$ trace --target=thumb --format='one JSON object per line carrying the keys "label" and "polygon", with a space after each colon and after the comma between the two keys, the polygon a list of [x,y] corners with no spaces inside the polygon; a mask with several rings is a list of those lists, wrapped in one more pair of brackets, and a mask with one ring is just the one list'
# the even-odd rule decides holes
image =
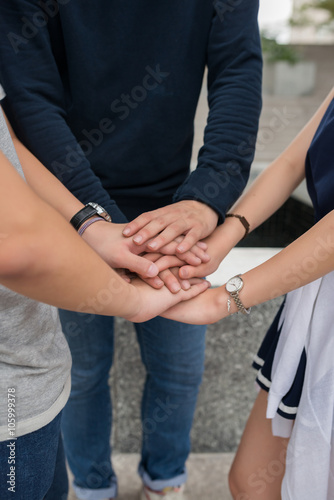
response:
{"label": "thumb", "polygon": [[203,265],[196,266],[184,265],[179,270],[179,274],[180,278],[184,279],[188,279],[196,277],[200,277],[201,278],[206,276],[207,274],[204,269]]}
{"label": "thumb", "polygon": [[146,258],[131,254],[128,261],[128,266],[130,270],[144,277],[151,278],[157,276],[159,272],[157,265]]}

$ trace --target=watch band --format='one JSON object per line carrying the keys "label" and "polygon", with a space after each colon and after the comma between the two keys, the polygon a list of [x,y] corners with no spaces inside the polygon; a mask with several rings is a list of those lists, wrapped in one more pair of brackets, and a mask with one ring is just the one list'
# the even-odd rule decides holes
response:
{"label": "watch band", "polygon": [[246,315],[250,314],[251,310],[251,308],[246,309],[242,303],[239,297],[239,291],[230,293],[239,311]]}
{"label": "watch band", "polygon": [[105,221],[102,217],[98,216],[96,216],[89,219],[82,224],[78,230],[78,234],[81,236],[82,236],[86,229],[92,225],[93,224],[99,221]]}
{"label": "watch band", "polygon": [[97,210],[91,206],[87,205],[79,211],[71,218],[70,222],[71,224],[77,231],[84,222],[91,217],[96,216],[97,216]]}
{"label": "watch band", "polygon": [[111,216],[108,213],[102,206],[94,202],[89,202],[86,204],[92,207],[96,210],[97,215],[101,217],[108,222],[112,222]]}
{"label": "watch band", "polygon": [[234,214],[230,213],[225,215],[226,218],[230,217],[234,217],[240,220],[245,229],[245,233],[242,239],[245,239],[246,237],[249,233],[250,225],[246,218],[245,217],[238,214]]}

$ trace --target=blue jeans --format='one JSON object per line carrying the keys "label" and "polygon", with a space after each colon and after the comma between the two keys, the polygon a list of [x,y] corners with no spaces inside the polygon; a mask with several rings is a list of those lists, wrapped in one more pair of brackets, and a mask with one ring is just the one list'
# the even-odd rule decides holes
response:
{"label": "blue jeans", "polygon": [[[41,429],[17,438],[16,440],[10,440],[0,443],[0,496],[1,500],[13,499],[18,500],[67,500],[68,484],[64,452],[60,430],[61,413],[55,419]],[[16,461],[14,465],[8,463],[9,456]],[[15,467],[14,471],[9,469]]]}
{"label": "blue jeans", "polygon": [[[202,378],[204,363],[205,337],[205,326],[191,326],[158,317],[145,323],[135,324],[142,360],[146,368],[147,374],[142,403],[142,423],[143,435],[142,454],[139,469],[143,482],[153,489],[159,490],[167,486],[180,485],[186,481],[185,463],[190,450],[190,434],[199,388]],[[73,359],[71,396],[64,410],[62,422],[65,449],[68,461],[75,478],[74,487],[78,498],[93,500],[116,496],[117,492],[117,482],[110,459],[111,454],[110,439],[112,412],[108,379],[113,357],[113,318],[59,311],[64,331],[69,343]]]}

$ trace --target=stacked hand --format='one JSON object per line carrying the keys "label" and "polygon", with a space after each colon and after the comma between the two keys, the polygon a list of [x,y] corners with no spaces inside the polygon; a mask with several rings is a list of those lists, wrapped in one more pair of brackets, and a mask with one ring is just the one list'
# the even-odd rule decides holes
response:
{"label": "stacked hand", "polygon": [[[203,280],[193,280],[194,277],[203,277],[212,272],[216,269],[220,261],[215,255],[211,258],[207,251],[211,233],[215,230],[218,218],[217,214],[209,207],[202,203],[190,200],[181,202],[150,212],[144,213],[128,224],[112,224],[101,222],[91,225],[85,232],[83,237],[111,267],[124,270],[121,273],[126,280],[130,281],[128,271],[137,275],[142,279],[132,280],[132,284],[138,289],[143,296],[151,297],[156,299],[144,303],[142,314],[156,315],[180,302],[191,298],[207,289],[208,285],[202,284]],[[163,290],[159,294],[145,285],[144,281],[153,288]],[[209,235],[208,242],[201,240]],[[174,298],[169,297],[174,293]]]}

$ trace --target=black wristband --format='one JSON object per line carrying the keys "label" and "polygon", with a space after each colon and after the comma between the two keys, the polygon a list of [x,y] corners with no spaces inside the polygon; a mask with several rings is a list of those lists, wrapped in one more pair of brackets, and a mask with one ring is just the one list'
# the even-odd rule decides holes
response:
{"label": "black wristband", "polygon": [[238,214],[226,214],[225,217],[233,217],[238,218],[244,227],[245,229],[245,234],[242,239],[245,239],[249,232],[250,226],[250,225],[244,216],[242,216]]}
{"label": "black wristband", "polygon": [[70,222],[73,227],[78,231],[81,226],[85,221],[91,217],[96,216],[98,216],[96,209],[90,206],[91,205],[87,205],[79,211],[71,218]]}

